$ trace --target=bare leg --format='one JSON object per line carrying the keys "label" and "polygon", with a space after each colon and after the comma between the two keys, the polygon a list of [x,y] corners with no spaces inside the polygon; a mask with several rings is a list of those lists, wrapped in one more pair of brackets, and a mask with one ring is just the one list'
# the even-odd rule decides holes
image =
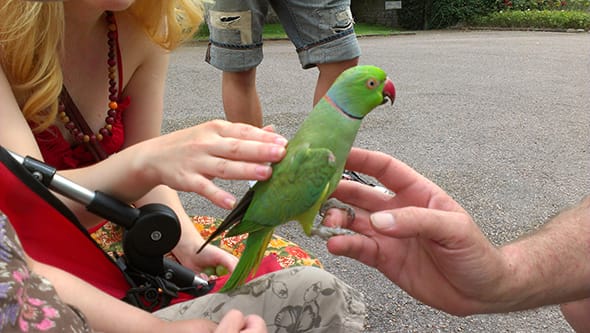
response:
{"label": "bare leg", "polygon": [[223,72],[222,77],[222,96],[225,115],[227,120],[231,122],[237,122],[250,124],[261,128],[263,124],[262,115],[262,111],[259,98],[256,87],[256,68],[251,69],[243,72]]}
{"label": "bare leg", "polygon": [[354,59],[338,62],[332,63],[318,64],[319,74],[318,79],[315,90],[313,104],[315,105],[325,94],[337,77],[345,70],[358,64],[360,58],[354,58]]}
{"label": "bare leg", "polygon": [[[228,121],[235,122],[247,123],[255,126],[262,127],[263,123],[262,109],[256,87],[256,67],[249,70],[241,72],[223,72],[222,79],[222,96],[225,114]],[[327,91],[331,85],[341,72],[358,64],[358,57],[350,60],[334,63],[318,64],[319,73],[314,96],[313,104],[315,105],[319,100]]]}

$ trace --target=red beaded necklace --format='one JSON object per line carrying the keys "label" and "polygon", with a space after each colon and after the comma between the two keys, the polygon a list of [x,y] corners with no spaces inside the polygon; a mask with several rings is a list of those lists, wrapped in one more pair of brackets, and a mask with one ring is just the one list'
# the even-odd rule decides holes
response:
{"label": "red beaded necklace", "polygon": [[98,133],[94,133],[89,129],[84,120],[77,110],[75,114],[67,107],[62,98],[60,98],[58,109],[58,115],[76,142],[81,143],[90,143],[94,144],[103,140],[105,136],[111,136],[112,125],[115,121],[118,105],[117,72],[117,59],[116,55],[117,33],[117,27],[114,15],[112,11],[106,11],[105,16],[107,23],[108,32],[107,33],[109,50],[107,63],[108,65],[109,91],[109,100],[107,114],[105,120],[105,125],[100,129]]}

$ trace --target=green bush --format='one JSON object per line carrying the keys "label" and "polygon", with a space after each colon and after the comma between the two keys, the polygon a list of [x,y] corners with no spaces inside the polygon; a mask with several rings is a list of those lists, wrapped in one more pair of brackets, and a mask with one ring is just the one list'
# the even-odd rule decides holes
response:
{"label": "green bush", "polygon": [[481,16],[492,12],[498,9],[498,5],[497,0],[404,0],[402,7],[399,13],[399,21],[401,26],[408,29],[432,29],[449,27],[458,23],[466,21],[476,16]]}
{"label": "green bush", "polygon": [[468,20],[474,17],[488,14],[494,10],[493,2],[489,0],[435,0],[432,4],[432,15],[430,25],[433,28],[442,28],[451,26]]}
{"label": "green bush", "polygon": [[474,18],[469,21],[470,25],[484,27],[528,28],[545,29],[579,29],[590,30],[590,13],[581,11],[568,11],[562,10],[558,11],[550,10],[511,10],[507,11],[497,12]]}
{"label": "green bush", "polygon": [[587,29],[587,16],[590,12],[590,0],[404,0],[402,8],[399,12],[399,22],[402,27],[408,29],[433,29],[450,27],[458,23],[465,22],[472,24],[476,22],[483,26],[520,27],[539,28]]}
{"label": "green bush", "polygon": [[401,10],[399,10],[398,15],[399,24],[404,28],[413,30],[425,28],[426,7],[425,1],[415,0],[406,0],[403,1]]}
{"label": "green bush", "polygon": [[520,11],[533,10],[561,10],[584,11],[588,11],[590,8],[590,0],[498,0],[498,10],[504,11],[507,10],[516,10]]}

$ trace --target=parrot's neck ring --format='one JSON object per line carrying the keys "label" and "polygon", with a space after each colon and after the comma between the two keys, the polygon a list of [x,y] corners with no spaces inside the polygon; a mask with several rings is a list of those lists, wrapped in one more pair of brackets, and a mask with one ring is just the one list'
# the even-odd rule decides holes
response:
{"label": "parrot's neck ring", "polygon": [[358,120],[362,120],[364,118],[361,116],[354,115],[348,112],[344,109],[339,106],[335,101],[326,94],[323,98],[331,105],[336,109],[343,113],[345,115],[352,119]]}

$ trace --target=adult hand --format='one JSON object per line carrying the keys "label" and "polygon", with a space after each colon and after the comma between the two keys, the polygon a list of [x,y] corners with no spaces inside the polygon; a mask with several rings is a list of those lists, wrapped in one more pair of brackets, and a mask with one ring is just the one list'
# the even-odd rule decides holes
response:
{"label": "adult hand", "polygon": [[231,209],[236,201],[233,195],[221,189],[212,182],[213,178],[252,180],[264,180],[270,177],[272,170],[269,163],[278,161],[284,157],[287,140],[283,137],[271,131],[244,124],[232,123],[220,120],[212,120],[199,125],[174,132],[139,144],[142,158],[135,165],[152,184],[163,184],[180,191],[194,192],[203,196],[222,208]]}
{"label": "adult hand", "polygon": [[439,187],[406,165],[386,154],[353,148],[347,163],[347,169],[357,171],[374,177],[396,194],[392,196],[356,182],[342,181],[333,196],[355,207],[356,219],[348,225],[346,217],[337,210],[330,210],[326,219],[326,225],[339,225],[355,231],[357,235],[332,237],[327,243],[328,249],[333,254],[347,256],[377,269],[412,296],[429,305],[456,315],[464,315],[481,312],[498,311],[497,304],[493,305],[505,290],[498,290],[498,282],[507,277],[508,265],[500,251],[489,242],[465,210]]}

